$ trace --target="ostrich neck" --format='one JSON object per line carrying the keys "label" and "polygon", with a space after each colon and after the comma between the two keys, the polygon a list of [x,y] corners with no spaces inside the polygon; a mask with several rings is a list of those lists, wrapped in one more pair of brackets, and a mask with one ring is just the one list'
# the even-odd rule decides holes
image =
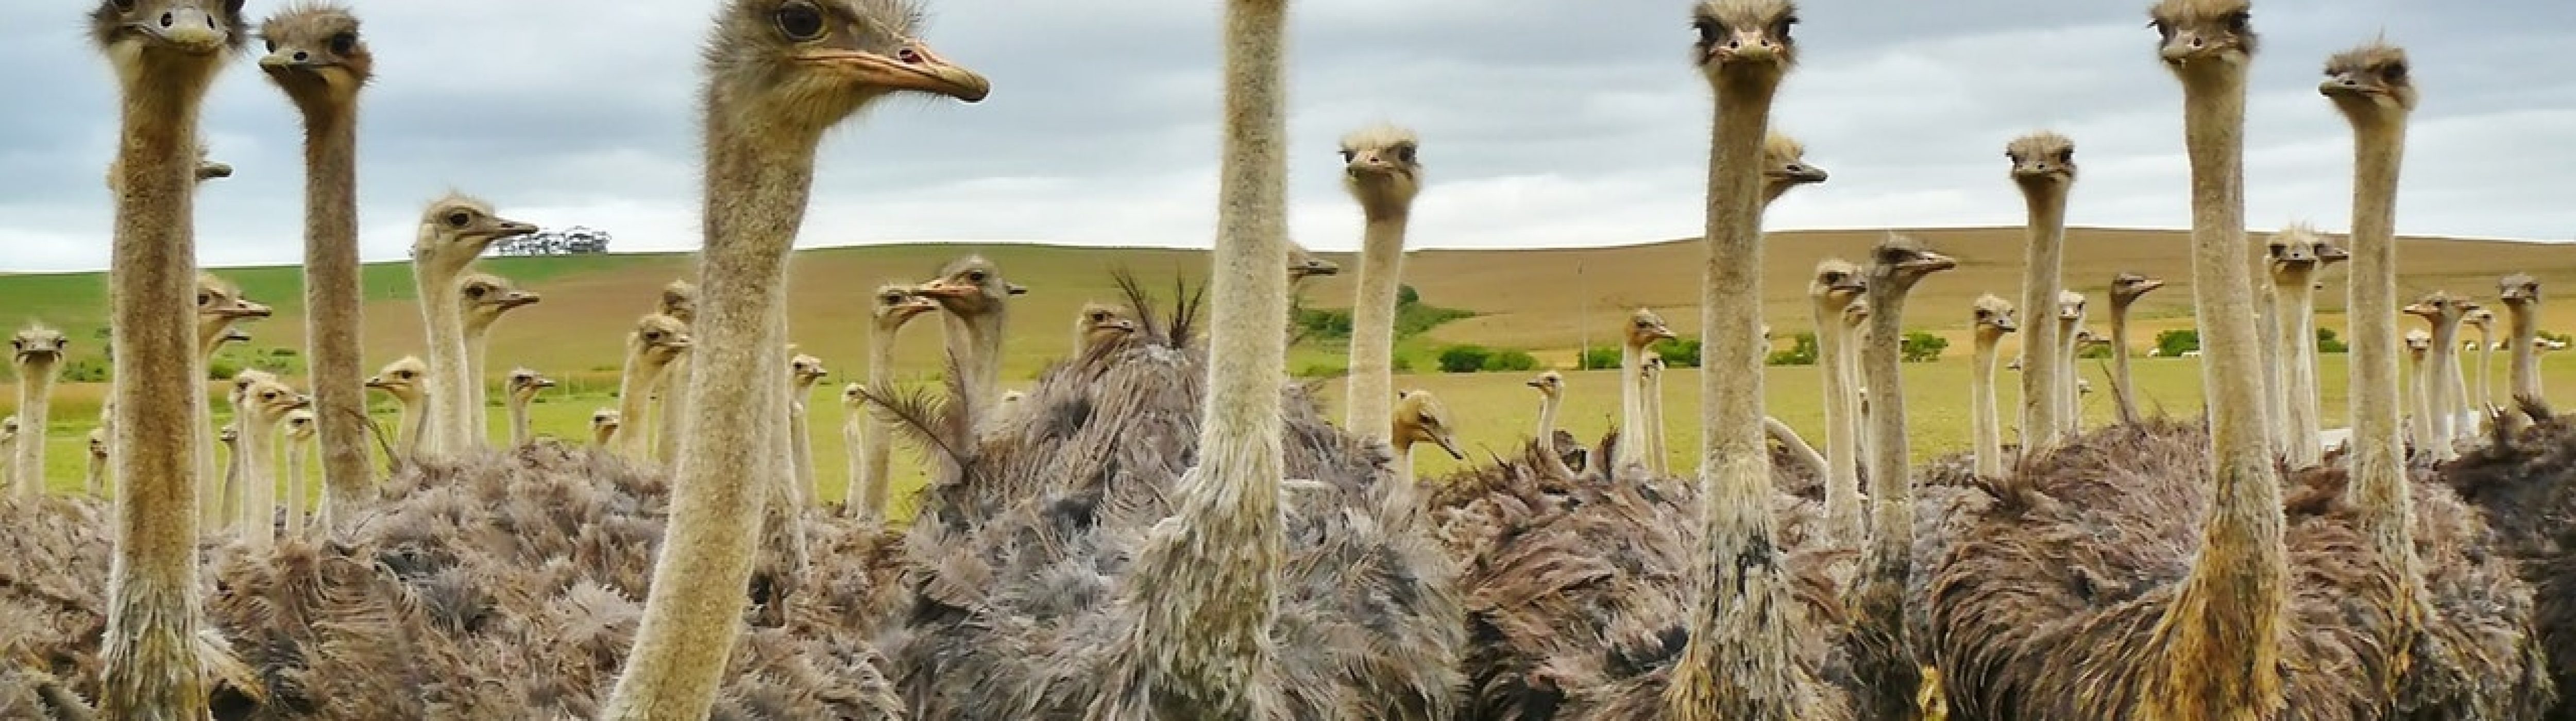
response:
{"label": "ostrich neck", "polygon": [[1975,472],[1979,478],[2000,479],[2004,468],[1995,383],[1998,361],[1998,338],[1981,330],[1976,337],[1972,355],[1971,390]]}
{"label": "ostrich neck", "polygon": [[[2022,452],[2027,455],[2043,452],[2059,443],[2067,380],[2062,378],[2060,325],[2042,320],[2027,324],[2022,341],[2023,365],[2021,373],[2022,399],[2021,419]],[[2062,285],[2061,273],[2069,186],[2042,183],[2022,186],[2029,223],[2024,294],[2021,307],[2036,315],[2058,308]]]}
{"label": "ostrich neck", "polygon": [[2287,340],[2281,337],[2280,329],[2283,322],[2281,310],[2283,304],[2279,291],[2269,272],[2252,272],[2249,276],[2256,305],[2255,329],[2259,348],[2259,360],[2255,379],[2264,405],[2266,443],[2277,452],[2286,453],[2290,450],[2287,430],[2289,423],[2285,383],[2287,356],[2280,348]]}
{"label": "ostrich neck", "polygon": [[401,402],[401,425],[399,450],[403,459],[414,460],[418,458],[427,431],[428,419],[428,407],[425,399],[412,399]]}
{"label": "ostrich neck", "polygon": [[1824,365],[1821,372],[1827,465],[1825,500],[1832,537],[1836,542],[1857,544],[1864,536],[1865,523],[1859,499],[1858,446],[1858,419],[1852,417],[1857,408],[1846,400],[1851,393],[1854,376],[1849,366],[1851,358],[1845,347],[1851,340],[1847,327],[1841,322],[1842,308],[1819,305],[1814,309],[1817,328],[1818,357]]}
{"label": "ostrich neck", "polygon": [[2245,718],[2256,709],[2278,708],[2281,691],[2277,634],[2286,605],[2287,564],[2280,497],[2259,376],[2260,351],[2253,321],[2249,256],[2243,228],[2242,144],[2245,98],[2244,70],[2192,71],[2185,79],[2185,127],[2192,177],[2195,314],[2203,335],[2203,365],[2214,455],[2210,518],[2203,528],[2202,549],[2156,631],[2166,636],[2164,666],[2153,671],[2141,718]]}
{"label": "ostrich neck", "polygon": [[333,504],[359,501],[373,477],[368,465],[361,311],[363,291],[358,257],[356,185],[356,109],[324,103],[300,104],[304,109],[306,135],[305,158],[307,167],[304,275],[309,371],[325,492]]}
{"label": "ostrich neck", "polygon": [[16,369],[20,380],[18,420],[22,429],[20,442],[15,445],[14,475],[22,497],[31,498],[45,494],[45,461],[50,392],[56,379],[57,364],[51,361],[21,362]]}
{"label": "ostrich neck", "polygon": [[1643,414],[1648,466],[1658,477],[1670,477],[1669,458],[1662,394],[1662,377],[1660,373],[1652,377],[1643,379],[1643,401],[1641,409]]}
{"label": "ostrich neck", "polygon": [[108,460],[105,456],[93,455],[89,458],[87,474],[85,480],[87,494],[94,498],[103,498],[106,488],[106,468]]}
{"label": "ostrich neck", "polygon": [[800,508],[810,506],[810,498],[815,491],[813,459],[809,434],[807,400],[811,395],[811,385],[801,382],[791,385],[792,392],[787,402],[788,420],[787,429],[793,473],[786,479],[790,485],[788,497]]}
{"label": "ostrich neck", "polygon": [[1620,381],[1622,404],[1621,443],[1617,445],[1615,461],[1622,469],[1632,463],[1642,463],[1647,455],[1646,429],[1644,424],[1643,347],[1631,343],[1623,345]]}
{"label": "ostrich neck", "polygon": [[2478,385],[2477,396],[2480,406],[2494,408],[2495,399],[2491,385],[2494,356],[2494,339],[2490,325],[2481,325],[2478,329],[2479,334],[2480,368],[2478,375]]}
{"label": "ostrich neck", "polygon": [[1358,275],[1349,353],[1350,374],[1346,396],[1346,428],[1356,435],[1384,440],[1392,427],[1392,354],[1408,212],[1405,203],[1362,203],[1369,210],[1364,232],[1363,259]]}
{"label": "ostrich neck", "polygon": [[[856,503],[862,517],[882,519],[889,493],[889,476],[893,428],[868,410],[868,403],[864,402],[852,410],[863,430],[862,447],[854,476],[857,495],[847,497],[845,503]],[[869,342],[869,378],[867,388],[871,393],[883,396],[891,395],[895,376],[894,363],[896,344],[901,325],[880,325],[871,336]]]}
{"label": "ostrich neck", "polygon": [[2130,307],[2134,300],[2114,296],[2110,311],[2113,374],[2112,383],[2116,409],[2123,424],[2136,425],[2140,419],[2136,407],[2130,368],[2131,349],[2128,324]]}
{"label": "ostrich neck", "polygon": [[1285,65],[1286,2],[1279,0],[1229,0],[1225,20],[1224,156],[1220,166],[1218,229],[1213,268],[1207,392],[1201,412],[1199,463],[1177,485],[1173,516],[1156,526],[1145,541],[1129,577],[1157,580],[1136,586],[1128,601],[1139,613],[1116,655],[1142,658],[1141,679],[1116,679],[1112,682],[1154,689],[1151,705],[1176,718],[1256,718],[1268,711],[1256,693],[1272,666],[1270,633],[1277,611],[1279,578],[1284,555],[1278,489],[1283,470],[1282,395],[1288,299],[1284,267],[1287,256]]}
{"label": "ostrich neck", "polygon": [[1566,466],[1556,445],[1555,432],[1557,415],[1562,402],[1562,396],[1543,394],[1535,440],[1544,467],[1564,478],[1572,478],[1574,474],[1570,467]]}
{"label": "ostrich neck", "polygon": [[446,269],[431,261],[425,260],[417,264],[416,289],[426,328],[429,373],[425,379],[429,409],[425,452],[441,456],[465,451],[466,420],[463,411],[469,378],[465,359],[466,347],[461,317],[456,308],[460,271]]}
{"label": "ostrich neck", "polygon": [[2432,345],[2428,353],[2425,372],[2425,404],[2431,424],[2432,439],[2426,444],[2434,460],[2448,460],[2457,456],[2455,447],[2458,398],[2454,398],[2456,370],[2458,322],[2456,318],[2436,318],[2430,325]]}
{"label": "ostrich neck", "polygon": [[306,524],[304,509],[309,493],[304,461],[309,453],[308,439],[290,437],[286,444],[286,453],[283,463],[283,473],[286,481],[287,493],[282,504],[285,510],[286,530],[289,535],[301,537]]}
{"label": "ostrich neck", "polygon": [[197,351],[201,360],[209,361],[221,348],[227,330],[238,321],[231,318],[212,315],[200,315],[197,324]]}
{"label": "ostrich neck", "polygon": [[1862,347],[1863,369],[1873,398],[1868,421],[1871,438],[1869,471],[1870,541],[1862,550],[1860,586],[1853,595],[1856,635],[1873,640],[1867,645],[1878,650],[1856,663],[1874,691],[1863,695],[1860,706],[1877,711],[1870,718],[1895,718],[1912,709],[1919,677],[1906,631],[1904,589],[1911,572],[1914,522],[1906,406],[1901,370],[1904,307],[1915,278],[1873,272],[1867,293],[1873,310],[1869,320],[1871,341]]}
{"label": "ostrich neck", "polygon": [[200,105],[217,63],[159,58],[165,51],[145,50],[137,68],[120,68],[123,88],[111,273],[118,291],[109,295],[113,377],[112,465],[121,484],[101,664],[99,715],[106,718],[198,718],[207,715],[206,688],[195,651],[200,620],[197,552],[199,473],[192,457],[193,439],[206,437],[201,364],[190,344],[194,321],[194,162]]}
{"label": "ostrich neck", "polygon": [[489,323],[468,323],[463,328],[465,347],[465,377],[467,381],[463,389],[466,396],[462,409],[463,416],[469,423],[463,434],[474,444],[488,444],[489,434],[486,406],[488,399],[486,364],[489,347]]}
{"label": "ostrich neck", "polygon": [[2307,468],[2322,462],[2322,421],[2316,384],[2316,335],[2312,328],[2315,298],[2311,272],[2295,268],[2275,279],[2275,288],[2288,296],[2279,308],[2276,336],[2283,349],[2278,354],[2283,367],[2280,375],[2281,387],[2277,394],[2283,397],[2286,415],[2283,422],[2285,439],[2284,452],[2292,468]]}
{"label": "ostrich neck", "polygon": [[967,427],[970,433],[998,402],[997,389],[1006,310],[1002,303],[996,302],[988,310],[973,314],[944,313],[945,342],[950,356],[956,361],[965,395],[963,407],[968,417]]}
{"label": "ostrich neck", "polygon": [[2058,377],[2060,405],[2059,416],[2061,435],[2070,440],[2081,433],[2079,378],[2077,352],[2078,344],[2074,333],[2082,321],[2081,316],[2073,319],[2066,319],[2058,321],[2059,346],[2055,355],[2059,365]]}
{"label": "ostrich neck", "polygon": [[524,396],[514,395],[510,398],[508,410],[511,427],[511,443],[514,448],[528,443],[532,436],[528,405],[530,400]]}
{"label": "ostrich neck", "polygon": [[1711,145],[1701,294],[1703,361],[1700,371],[1702,429],[1697,468],[1702,484],[1701,521],[1705,526],[1693,586],[1702,590],[1693,603],[1686,645],[1666,694],[1667,710],[1676,721],[1789,718],[1798,712],[1776,705],[1793,696],[1798,670],[1780,665],[1801,634],[1764,610],[1784,607],[1791,602],[1770,512],[1771,472],[1762,425],[1764,352],[1760,339],[1762,246],[1759,220],[1762,149],[1776,83],[1723,77],[1714,82],[1716,109]]}
{"label": "ostrich neck", "polygon": [[[684,350],[674,355],[668,363],[656,371],[644,394],[652,403],[654,410],[651,427],[652,435],[652,458],[666,467],[675,460],[678,450],[681,426],[676,420],[687,413],[688,395],[686,390],[692,371],[690,353]],[[640,444],[646,440],[639,431],[635,441]]]}
{"label": "ostrich neck", "polygon": [[275,425],[269,420],[237,414],[241,436],[235,461],[240,473],[238,523],[244,540],[253,548],[265,547],[274,541],[275,479],[270,476],[273,462]]}
{"label": "ostrich neck", "polygon": [[687,388],[685,432],[673,472],[672,511],[664,545],[655,562],[655,577],[694,579],[652,586],[628,665],[616,683],[602,719],[698,718],[709,712],[744,610],[757,533],[771,486],[734,482],[743,477],[776,478],[791,471],[777,454],[785,449],[783,389],[787,384],[785,301],[789,255],[809,199],[818,136],[776,141],[758,139],[775,129],[732,126],[744,114],[725,112],[730,99],[712,90],[708,97],[704,223],[699,305],[690,362],[695,366],[726,371],[694,374]]}
{"label": "ostrich neck", "polygon": [[2538,374],[2536,341],[2538,306],[2536,302],[2510,309],[2511,330],[2508,342],[2512,348],[2510,371],[2513,394],[2518,398],[2542,399],[2541,382]]}
{"label": "ostrich neck", "polygon": [[649,395],[669,364],[653,361],[649,348],[629,351],[621,378],[619,394],[620,417],[624,423],[611,438],[612,446],[618,454],[632,460],[641,460],[645,449],[645,431],[641,427],[647,414]]}

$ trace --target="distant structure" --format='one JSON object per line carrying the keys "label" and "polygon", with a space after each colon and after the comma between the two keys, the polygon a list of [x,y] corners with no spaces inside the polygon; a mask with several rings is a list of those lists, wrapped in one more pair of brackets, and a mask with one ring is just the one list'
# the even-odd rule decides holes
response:
{"label": "distant structure", "polygon": [[608,232],[577,225],[562,229],[548,229],[532,234],[505,239],[493,244],[489,252],[495,256],[549,256],[606,253],[613,238]]}

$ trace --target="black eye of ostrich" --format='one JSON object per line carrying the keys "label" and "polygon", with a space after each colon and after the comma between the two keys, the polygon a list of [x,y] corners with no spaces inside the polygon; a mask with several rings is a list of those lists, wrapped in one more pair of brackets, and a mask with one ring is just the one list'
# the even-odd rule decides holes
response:
{"label": "black eye of ostrich", "polygon": [[2149,22],[2148,26],[2156,30],[2164,40],[2169,41],[2172,39],[2175,33],[2171,24],[2162,19],[2156,19]]}
{"label": "black eye of ostrich", "polygon": [[263,37],[264,52],[272,53],[276,52],[277,48],[276,41],[272,38]]}
{"label": "black eye of ostrich", "polygon": [[1356,158],[1356,151],[1345,149],[1338,152],[1345,163],[1353,162]]}
{"label": "black eye of ostrich", "polygon": [[342,32],[332,36],[329,41],[329,50],[336,55],[345,56],[355,53],[357,38],[356,34],[348,32]]}
{"label": "black eye of ostrich", "polygon": [[2073,163],[2074,150],[2070,148],[2061,150],[2058,154],[2057,158],[2060,163]]}
{"label": "black eye of ostrich", "polygon": [[1718,42],[1724,28],[1715,21],[1707,19],[1698,19],[1691,24],[1698,33],[1698,44],[1703,47],[1713,46]]}
{"label": "black eye of ostrich", "polygon": [[276,399],[278,394],[272,390],[261,394],[261,398],[264,400],[268,400],[272,401]]}
{"label": "black eye of ostrich", "polygon": [[1406,145],[1408,146],[1399,146],[1395,151],[1398,159],[1404,162],[1416,162],[1418,150],[1415,146]]}
{"label": "black eye of ostrich", "polygon": [[2242,34],[2249,31],[2251,16],[2250,12],[2240,10],[2228,14],[2223,18],[2230,33]]}
{"label": "black eye of ostrich", "polygon": [[658,341],[662,339],[663,335],[660,331],[650,331],[644,334],[644,338],[648,341]]}
{"label": "black eye of ostrich", "polygon": [[468,225],[471,220],[471,216],[467,213],[463,211],[453,211],[446,216],[445,221],[449,226],[456,228],[462,228]]}
{"label": "black eye of ostrich", "polygon": [[979,269],[970,271],[966,275],[967,279],[971,282],[980,284],[986,281],[988,277],[988,272]]}
{"label": "black eye of ostrich", "polygon": [[2381,75],[2389,82],[2402,82],[2407,78],[2408,66],[2402,62],[2393,62],[2382,68]]}
{"label": "black eye of ostrich", "polygon": [[823,34],[824,20],[816,7],[806,2],[794,2],[782,6],[773,13],[773,21],[784,37],[795,42],[809,42],[820,39]]}
{"label": "black eye of ostrich", "polygon": [[196,303],[200,306],[210,305],[213,301],[213,297],[210,293],[200,292],[197,296]]}

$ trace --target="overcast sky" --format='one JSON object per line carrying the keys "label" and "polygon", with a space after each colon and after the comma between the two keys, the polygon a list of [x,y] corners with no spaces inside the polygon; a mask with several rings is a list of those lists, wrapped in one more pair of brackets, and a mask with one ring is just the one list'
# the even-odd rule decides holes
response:
{"label": "overcast sky", "polygon": [[[1700,228],[1710,100],[1689,62],[1686,0],[1298,0],[1291,57],[1294,233],[1318,250],[1356,247],[1358,211],[1338,187],[1337,137],[1378,119],[1418,129],[1429,176],[1410,241],[1414,247],[1487,248],[1620,244],[1685,237]],[[1218,3],[1204,0],[932,0],[925,40],[993,81],[992,97],[977,106],[936,99],[888,103],[828,140],[802,246],[948,239],[1206,247],[1213,225]],[[2177,85],[2154,59],[2142,0],[1808,0],[1798,34],[1805,61],[1783,89],[1774,125],[1802,138],[1832,181],[1791,194],[1768,215],[1774,229],[2015,224],[2022,218],[2000,149],[2014,134],[2049,127],[2077,139],[2082,172],[2070,219],[2084,225],[2179,227],[2188,225]],[[360,172],[364,253],[370,260],[403,258],[421,206],[451,187],[484,197],[515,219],[609,229],[621,250],[693,249],[698,243],[693,58],[714,4],[696,1],[358,0],[379,78],[365,93]],[[2335,230],[2348,224],[2349,131],[2314,87],[2326,56],[2382,31],[2412,52],[2424,99],[2414,121],[2399,222],[2404,233],[2548,239],[2576,238],[2576,77],[2564,48],[2576,35],[2576,1],[2261,0],[2256,21],[2266,43],[2255,73],[2248,134],[2249,222],[2262,229],[2303,217]],[[114,95],[106,63],[85,41],[85,2],[0,2],[0,179],[0,270],[64,270],[104,266],[110,215],[101,175],[114,145]],[[289,263],[300,257],[301,135],[291,108],[245,56],[220,79],[204,117],[212,148],[238,175],[206,185],[198,206],[200,256],[206,265]],[[275,11],[278,0],[253,0],[252,15]]]}

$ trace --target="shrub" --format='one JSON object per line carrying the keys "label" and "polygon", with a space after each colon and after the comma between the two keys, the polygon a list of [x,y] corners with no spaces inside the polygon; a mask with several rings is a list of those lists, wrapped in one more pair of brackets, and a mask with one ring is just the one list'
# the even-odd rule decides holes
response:
{"label": "shrub", "polygon": [[1398,373],[1411,373],[1416,369],[1411,357],[1399,354],[1392,357],[1391,364],[1391,371]]}
{"label": "shrub", "polygon": [[1817,364],[1819,356],[1819,348],[1816,335],[1811,332],[1802,332],[1792,336],[1793,344],[1789,350],[1771,352],[1766,361],[1767,365],[1782,366],[1800,366]]}
{"label": "shrub", "polygon": [[86,383],[106,382],[110,376],[110,364],[102,359],[81,359],[65,364],[61,377],[64,382]]}
{"label": "shrub", "polygon": [[1700,365],[1702,353],[1700,340],[1677,338],[1657,342],[1651,349],[1662,358],[1667,368],[1695,368]]}
{"label": "shrub", "polygon": [[2161,357],[2179,357],[2187,352],[2200,350],[2200,346],[2196,329],[2176,329],[2162,332],[2157,335],[2155,345]]}
{"label": "shrub", "polygon": [[1469,373],[1481,371],[1492,352],[1482,346],[1472,345],[1450,346],[1438,355],[1438,365],[1443,373]]}
{"label": "shrub", "polygon": [[1607,347],[1590,347],[1583,350],[1579,358],[1578,369],[1585,370],[1611,369],[1620,367],[1622,353],[1620,349]]}
{"label": "shrub", "polygon": [[210,360],[207,367],[209,380],[229,380],[239,373],[242,367],[238,361],[228,356],[219,356]]}
{"label": "shrub", "polygon": [[2316,331],[2318,352],[2323,353],[2348,353],[2348,344],[2340,339],[2335,330],[2328,328],[2317,328]]}
{"label": "shrub", "polygon": [[1946,338],[1923,331],[1910,331],[1905,334],[1901,344],[1902,361],[1910,363],[1923,363],[1937,361],[1950,343]]}
{"label": "shrub", "polygon": [[1492,352],[1485,360],[1482,370],[1489,372],[1522,372],[1536,370],[1539,364],[1533,355],[1525,351],[1509,349]]}

